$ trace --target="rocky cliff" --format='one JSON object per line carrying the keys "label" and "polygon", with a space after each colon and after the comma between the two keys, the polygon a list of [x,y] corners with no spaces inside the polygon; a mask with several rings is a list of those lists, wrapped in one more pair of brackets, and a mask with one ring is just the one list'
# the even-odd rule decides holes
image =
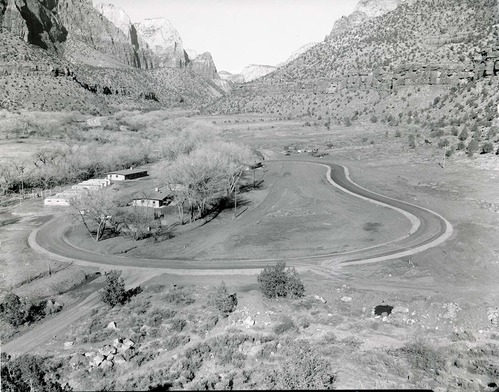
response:
{"label": "rocky cliff", "polygon": [[157,67],[159,62],[158,60],[144,39],[139,35],[135,26],[126,12],[122,9],[117,7],[112,4],[102,4],[95,4],[95,9],[121,31],[127,37],[129,44],[131,44],[135,51],[137,59],[138,57],[139,68],[143,68],[148,69]]}
{"label": "rocky cliff", "polygon": [[[116,26],[94,8],[91,0],[58,0],[56,11],[59,19],[69,32],[68,41],[76,41],[89,47],[99,52],[109,56],[128,66],[147,69],[154,67],[154,61],[145,52],[141,52],[139,47],[132,45],[129,38]],[[80,61],[85,61],[85,58],[80,58]],[[77,47],[80,45],[74,45],[70,47]],[[97,65],[91,63],[88,65]]]}
{"label": "rocky cliff", "polygon": [[51,51],[60,51],[62,43],[66,41],[68,32],[56,15],[57,5],[57,0],[0,0],[0,26],[1,30],[6,30],[21,38],[26,42]]}
{"label": "rocky cliff", "polygon": [[208,79],[220,79],[215,64],[211,55],[208,51],[200,55],[195,55],[195,53],[190,53],[194,58],[188,57],[188,68],[197,74]]}
{"label": "rocky cliff", "polygon": [[135,25],[138,35],[141,36],[158,58],[158,67],[185,68],[189,60],[184,48],[180,35],[169,20],[165,18],[154,18],[147,19]]}

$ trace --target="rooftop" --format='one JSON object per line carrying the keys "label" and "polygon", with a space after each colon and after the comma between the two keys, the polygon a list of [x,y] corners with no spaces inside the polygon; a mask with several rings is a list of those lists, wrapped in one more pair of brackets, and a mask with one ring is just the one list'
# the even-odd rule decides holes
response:
{"label": "rooftop", "polygon": [[147,169],[126,169],[128,170],[114,171],[110,172],[107,174],[112,174],[127,175],[141,173],[147,173]]}

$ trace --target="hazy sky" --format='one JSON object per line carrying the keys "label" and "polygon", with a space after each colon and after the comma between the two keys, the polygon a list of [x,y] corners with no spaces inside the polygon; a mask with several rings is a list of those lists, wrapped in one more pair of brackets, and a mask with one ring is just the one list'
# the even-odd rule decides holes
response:
{"label": "hazy sky", "polygon": [[134,22],[153,17],[166,17],[173,23],[183,40],[184,48],[194,50],[200,53],[207,51],[211,52],[218,70],[224,70],[234,73],[240,72],[246,65],[253,64],[275,65],[283,61],[298,48],[310,42],[320,42],[329,33],[335,20],[352,12],[359,0],[92,0],[96,3],[108,2],[124,9]]}

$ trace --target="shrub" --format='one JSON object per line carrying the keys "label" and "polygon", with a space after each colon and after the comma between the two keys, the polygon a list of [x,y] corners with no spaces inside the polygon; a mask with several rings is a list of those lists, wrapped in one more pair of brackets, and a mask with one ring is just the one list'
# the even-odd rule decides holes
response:
{"label": "shrub", "polygon": [[273,330],[275,334],[280,335],[290,330],[295,330],[296,326],[291,318],[287,316],[285,316],[281,319],[280,323],[276,325],[273,329]]}
{"label": "shrub", "polygon": [[411,148],[415,148],[416,146],[415,140],[415,136],[413,135],[409,135],[408,137],[409,147]]}
{"label": "shrub", "polygon": [[272,369],[266,373],[265,378],[266,387],[273,389],[291,390],[296,389],[308,390],[321,389],[334,389],[334,384],[336,377],[329,361],[312,352],[310,345],[306,342],[299,342],[293,346],[290,354],[280,368],[276,369]]}
{"label": "shrub", "polygon": [[118,304],[123,304],[126,300],[126,296],[125,285],[123,280],[120,276],[120,272],[115,270],[106,273],[106,284],[102,298],[103,302],[112,307],[116,306]]}
{"label": "shrub", "polygon": [[468,145],[468,154],[470,157],[479,150],[479,143],[475,140],[473,138]]}
{"label": "shrub", "polygon": [[467,139],[469,136],[468,132],[465,130],[463,130],[459,135],[459,137],[458,135],[459,140],[463,141],[467,140]]}
{"label": "shrub", "polygon": [[180,319],[172,319],[171,324],[172,329],[177,332],[182,332],[180,331],[184,330],[187,325],[187,324],[186,320]]}
{"label": "shrub", "polygon": [[227,290],[226,286],[223,281],[218,288],[213,299],[213,303],[220,313],[226,318],[230,313],[234,311],[237,306],[238,302],[236,293],[230,295]]}
{"label": "shrub", "polygon": [[304,286],[294,268],[286,268],[286,264],[283,262],[279,262],[274,266],[267,266],[259,275],[257,279],[261,290],[264,296],[268,298],[289,297],[302,297],[305,291]]}
{"label": "shrub", "polygon": [[441,139],[438,143],[438,147],[441,148],[449,146],[449,144],[450,144],[448,139]]}
{"label": "shrub", "polygon": [[455,149],[456,148],[452,147],[446,151],[445,156],[448,158],[452,156],[455,150]]}
{"label": "shrub", "polygon": [[1,314],[3,319],[13,326],[18,326],[22,324],[25,320],[25,316],[24,305],[21,300],[20,297],[13,293],[8,293],[4,299],[4,303],[0,304],[0,308]]}
{"label": "shrub", "polygon": [[455,149],[460,150],[464,150],[466,147],[465,143],[462,141],[461,141],[457,144],[457,148]]}
{"label": "shrub", "polygon": [[438,372],[445,369],[446,363],[445,359],[442,353],[420,341],[415,342],[407,345],[401,349],[403,353],[405,353],[409,360],[413,368],[421,370],[425,372],[429,372],[431,371],[438,374]]}
{"label": "shrub", "polygon": [[494,149],[494,147],[492,143],[488,142],[482,145],[482,154],[492,153]]}
{"label": "shrub", "polygon": [[401,133],[398,129],[395,133],[395,137],[401,137]]}
{"label": "shrub", "polygon": [[433,138],[440,137],[445,135],[445,132],[441,129],[437,129],[439,130],[433,130],[430,134],[431,137]]}

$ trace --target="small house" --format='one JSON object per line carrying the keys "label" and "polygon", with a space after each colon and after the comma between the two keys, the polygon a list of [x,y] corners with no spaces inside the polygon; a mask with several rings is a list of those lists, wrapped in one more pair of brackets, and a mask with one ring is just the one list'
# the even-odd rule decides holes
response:
{"label": "small house", "polygon": [[123,170],[119,171],[111,172],[107,174],[107,179],[111,181],[126,181],[144,177],[146,177],[148,174],[147,170],[141,169],[130,169],[128,170]]}
{"label": "small house", "polygon": [[160,208],[165,205],[169,204],[169,200],[171,197],[171,193],[168,189],[162,190],[157,189],[156,191],[146,196],[134,198],[131,204],[133,206],[153,208]]}

